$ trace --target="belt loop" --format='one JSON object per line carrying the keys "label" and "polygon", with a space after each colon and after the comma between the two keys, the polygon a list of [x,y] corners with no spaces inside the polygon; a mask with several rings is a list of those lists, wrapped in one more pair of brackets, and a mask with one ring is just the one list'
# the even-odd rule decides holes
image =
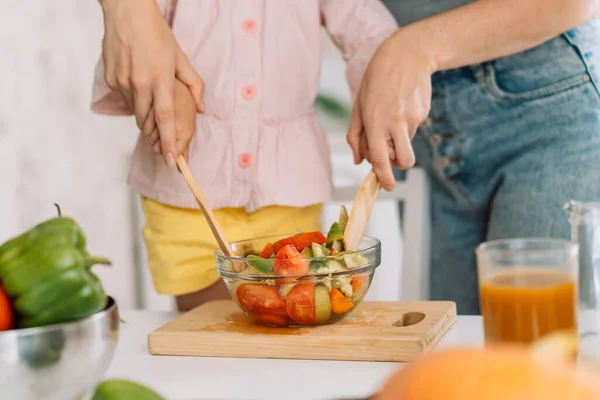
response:
{"label": "belt loop", "polygon": [[484,65],[480,63],[478,64],[473,64],[469,66],[470,69],[473,76],[474,81],[477,83],[481,83],[485,81],[485,71],[483,66]]}

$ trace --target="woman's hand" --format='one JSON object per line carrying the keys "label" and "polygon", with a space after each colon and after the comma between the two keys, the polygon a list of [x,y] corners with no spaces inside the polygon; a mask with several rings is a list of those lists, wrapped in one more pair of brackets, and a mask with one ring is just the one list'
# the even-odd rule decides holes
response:
{"label": "woman's hand", "polygon": [[177,43],[155,0],[122,1],[118,0],[101,0],[104,13],[105,36],[103,42],[103,56],[106,83],[112,90],[121,94],[135,113],[137,126],[147,135],[151,135],[157,127],[160,134],[160,146],[163,159],[168,166],[173,166],[179,153],[177,144],[173,94],[175,77],[186,84],[193,97],[197,112],[203,112],[202,100],[204,84]]}
{"label": "woman's hand", "polygon": [[352,149],[355,163],[359,164],[365,158],[373,165],[373,169],[383,188],[389,191],[395,187],[395,180],[392,172],[391,161],[399,169],[408,169],[414,165],[415,157],[411,144],[417,128],[429,113],[431,101],[431,76],[435,70],[433,63],[428,56],[417,46],[418,40],[410,37],[400,29],[380,46],[373,57],[364,75],[355,103],[347,136],[347,140]]}

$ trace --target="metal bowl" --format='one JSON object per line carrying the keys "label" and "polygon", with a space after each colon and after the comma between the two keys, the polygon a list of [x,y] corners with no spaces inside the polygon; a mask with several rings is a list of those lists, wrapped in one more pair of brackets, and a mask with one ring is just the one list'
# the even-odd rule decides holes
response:
{"label": "metal bowl", "polygon": [[15,400],[72,400],[84,398],[102,378],[109,366],[112,359],[118,342],[120,321],[117,305],[113,298],[110,298],[105,309],[85,319],[48,326],[0,332],[0,398]]}

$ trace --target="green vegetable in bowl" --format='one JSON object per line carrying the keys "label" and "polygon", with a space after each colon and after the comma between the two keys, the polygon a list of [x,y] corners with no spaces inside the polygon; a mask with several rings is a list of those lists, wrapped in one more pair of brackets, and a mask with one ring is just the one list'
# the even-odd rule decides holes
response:
{"label": "green vegetable in bowl", "polygon": [[312,248],[310,247],[306,247],[301,251],[300,255],[304,258],[312,258],[313,256]]}
{"label": "green vegetable in bowl", "polygon": [[[331,286],[336,288],[340,290],[346,297],[351,298],[352,296],[351,277],[348,275],[342,275],[331,278]],[[327,265],[327,270],[331,273],[342,272],[347,270],[341,263],[335,260],[328,260]]]}
{"label": "green vegetable in bowl", "polygon": [[256,255],[251,254],[247,256],[247,261],[249,265],[257,270],[261,273],[267,274],[273,272],[274,260],[269,258],[265,259],[261,257]]}
{"label": "green vegetable in bowl", "polygon": [[81,229],[73,219],[61,216],[60,206],[56,205],[59,214],[59,218],[54,218],[43,222],[22,234],[9,240],[0,246],[0,273],[2,270],[2,266],[9,264],[13,260],[31,253],[34,246],[37,252],[41,253],[56,246],[66,245],[70,245],[83,252],[86,246],[86,239]]}
{"label": "green vegetable in bowl", "polygon": [[330,319],[331,313],[331,303],[330,298],[329,291],[326,287],[318,284],[315,288],[315,304],[316,324],[319,325],[326,323]]}
{"label": "green vegetable in bowl", "polygon": [[332,245],[335,241],[343,239],[343,235],[340,227],[338,223],[339,222],[334,222],[331,227],[327,235],[327,243]]}
{"label": "green vegetable in bowl", "polygon": [[348,254],[343,254],[343,260],[347,268],[351,269],[358,268],[364,266],[368,264],[368,260],[364,255],[355,253],[346,253]]}
{"label": "green vegetable in bowl", "polygon": [[326,247],[318,244],[316,243],[312,243],[311,247],[312,249],[313,257],[317,258],[322,257],[326,257],[330,255],[331,255],[331,251]]}
{"label": "green vegetable in bowl", "polygon": [[327,244],[334,250],[339,251],[343,251],[344,247],[343,242],[343,234],[338,222],[334,222],[331,227],[328,233],[327,238]]}
{"label": "green vegetable in bowl", "polygon": [[17,318],[17,325],[23,328],[49,325],[88,317],[104,308],[108,300],[100,281],[91,271],[91,267],[96,264],[110,265],[110,261],[104,258],[89,255],[85,247],[86,241],[81,229],[71,218],[63,217],[57,204],[59,217],[44,222],[0,246],[0,277],[4,290],[12,301]]}

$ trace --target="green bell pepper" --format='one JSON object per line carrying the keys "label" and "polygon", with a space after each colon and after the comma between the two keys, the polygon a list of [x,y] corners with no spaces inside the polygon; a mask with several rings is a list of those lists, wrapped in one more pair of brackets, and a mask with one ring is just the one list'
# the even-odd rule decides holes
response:
{"label": "green bell pepper", "polygon": [[49,247],[69,243],[81,250],[85,250],[86,246],[86,239],[81,229],[73,219],[67,217],[63,217],[59,206],[55,204],[58,210],[58,217],[42,222],[26,232],[16,237],[11,239],[0,246],[0,272],[4,265],[14,258],[19,257],[29,252],[31,247],[35,247],[40,253]]}
{"label": "green bell pepper", "polygon": [[84,318],[102,310],[106,305],[108,299],[100,281],[91,271],[91,267],[96,264],[110,265],[109,260],[101,257],[90,256],[85,249],[85,240],[81,228],[72,220],[61,216],[37,226],[21,235],[8,247],[19,250],[10,252],[13,257],[5,256],[0,263],[0,278],[5,291],[12,301],[17,319],[17,326],[22,328],[49,325]]}

